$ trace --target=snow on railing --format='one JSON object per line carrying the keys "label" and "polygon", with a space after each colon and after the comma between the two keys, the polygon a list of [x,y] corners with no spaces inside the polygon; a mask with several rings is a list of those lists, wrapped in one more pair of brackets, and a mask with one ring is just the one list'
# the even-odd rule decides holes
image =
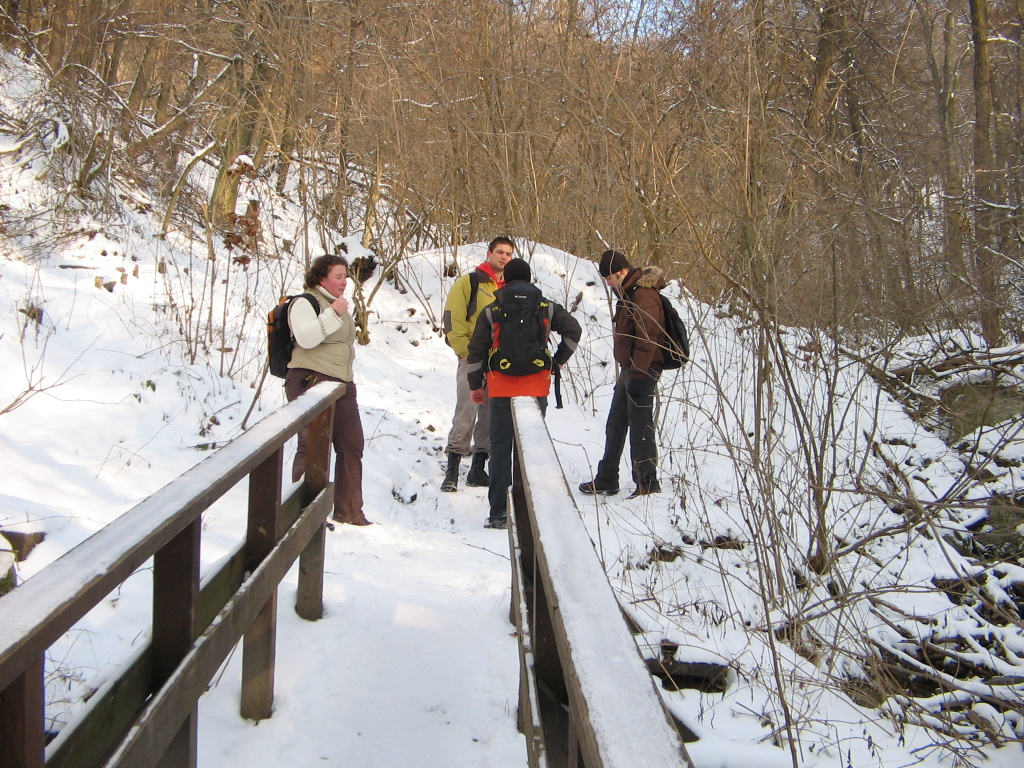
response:
{"label": "snow on railing", "polygon": [[[681,738],[665,707],[629,629],[571,493],[539,408],[533,398],[515,398],[513,403],[518,461],[511,499],[510,534],[513,551],[513,612],[521,645],[520,728],[526,733],[531,766],[579,764],[589,768],[632,768],[636,766],[693,767]],[[564,723],[564,708],[569,710],[569,721]]]}

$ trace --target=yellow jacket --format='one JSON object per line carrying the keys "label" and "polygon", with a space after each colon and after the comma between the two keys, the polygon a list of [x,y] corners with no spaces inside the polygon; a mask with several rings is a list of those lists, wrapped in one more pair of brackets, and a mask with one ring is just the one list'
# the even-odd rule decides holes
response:
{"label": "yellow jacket", "polygon": [[467,317],[467,309],[472,297],[472,288],[471,273],[467,272],[459,277],[452,286],[446,301],[443,314],[443,325],[447,341],[459,358],[466,358],[468,354],[469,342],[476,324],[477,319],[483,310],[494,301],[494,292],[505,283],[496,281],[491,265],[485,262],[476,268],[479,280],[474,311]]}

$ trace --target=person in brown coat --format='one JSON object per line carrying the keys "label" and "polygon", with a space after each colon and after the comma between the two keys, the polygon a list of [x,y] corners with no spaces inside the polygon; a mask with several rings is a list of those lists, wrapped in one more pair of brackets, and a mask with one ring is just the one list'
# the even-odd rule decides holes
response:
{"label": "person in brown coat", "polygon": [[654,398],[662,370],[667,339],[664,312],[659,291],[665,286],[664,271],[657,267],[633,268],[621,251],[609,250],[602,254],[599,264],[599,273],[618,298],[613,319],[613,350],[619,372],[614,388],[605,433],[605,448],[595,478],[578,486],[584,494],[614,495],[619,492],[619,464],[628,434],[630,448],[631,472],[636,488],[629,498],[661,492],[657,469],[657,450],[654,420]]}

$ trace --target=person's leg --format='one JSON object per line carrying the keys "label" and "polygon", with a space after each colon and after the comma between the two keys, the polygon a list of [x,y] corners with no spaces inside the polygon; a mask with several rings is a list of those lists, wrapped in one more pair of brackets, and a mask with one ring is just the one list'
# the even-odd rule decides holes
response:
{"label": "person's leg", "polygon": [[333,428],[333,443],[336,452],[334,486],[334,519],[341,522],[359,525],[368,524],[363,512],[362,479],[362,464],[364,437],[357,401],[356,388],[355,383],[348,383],[346,392],[336,404]]}
{"label": "person's leg", "polygon": [[[285,379],[285,392],[288,402],[292,402],[306,390],[308,377],[313,373],[309,370],[293,368],[287,371]],[[297,434],[298,447],[293,459],[292,470],[292,482],[297,482],[303,475],[305,471],[306,453],[307,449],[305,429]]]}
{"label": "person's leg", "polygon": [[627,394],[627,406],[632,474],[634,480],[641,491],[650,491],[658,487],[657,466],[657,446],[654,419],[654,399],[660,371],[628,384],[631,394]]}
{"label": "person's leg", "polygon": [[511,398],[503,397],[490,398],[490,483],[488,488],[489,514],[489,524],[506,521],[507,512],[507,494],[512,482],[512,457],[514,438],[514,433],[511,406]]}
{"label": "person's leg", "polygon": [[595,482],[599,488],[614,489],[619,488],[619,466],[627,435],[629,425],[627,409],[627,398],[626,388],[629,377],[628,372],[622,372],[616,381],[605,429],[605,447],[603,456],[599,463]]}
{"label": "person's leg", "polygon": [[478,412],[485,410],[486,406],[481,407],[472,402],[467,376],[467,361],[460,357],[456,374],[456,402],[451,429],[449,433],[445,452],[449,454],[454,453],[464,457],[471,454],[471,443],[473,439],[478,421]]}
{"label": "person's leg", "polygon": [[[484,392],[484,404],[477,407],[475,419],[475,424],[472,435],[472,454],[482,453],[490,454],[490,412],[488,391],[485,387]],[[468,378],[466,386],[468,391]]]}

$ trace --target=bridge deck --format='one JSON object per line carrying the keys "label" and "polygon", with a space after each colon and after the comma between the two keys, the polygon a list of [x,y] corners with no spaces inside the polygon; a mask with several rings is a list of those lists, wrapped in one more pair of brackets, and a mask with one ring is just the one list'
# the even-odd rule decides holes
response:
{"label": "bridge deck", "polygon": [[[238,727],[240,653],[233,656],[230,669],[200,703],[199,765],[211,768],[231,764],[254,768],[288,766],[430,767],[525,766],[525,743],[515,724],[519,679],[516,641],[509,623],[510,574],[506,533],[482,529],[485,489],[465,489],[450,498],[464,524],[425,530],[389,521],[365,528],[341,526],[328,533],[324,590],[325,618],[305,623],[290,611],[279,612],[275,715],[251,727]],[[279,600],[283,606],[294,602],[294,573],[283,583]]]}

